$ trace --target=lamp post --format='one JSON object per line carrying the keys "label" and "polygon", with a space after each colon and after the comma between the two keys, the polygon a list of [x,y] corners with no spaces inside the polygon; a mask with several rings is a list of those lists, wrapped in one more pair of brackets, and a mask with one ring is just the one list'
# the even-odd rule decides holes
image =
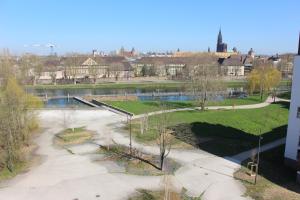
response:
{"label": "lamp post", "polygon": [[259,169],[260,156],[261,146],[261,141],[263,138],[261,135],[261,130],[260,128],[260,133],[258,145],[258,152],[257,161],[257,165],[255,179],[254,183],[256,186],[257,181],[257,177]]}

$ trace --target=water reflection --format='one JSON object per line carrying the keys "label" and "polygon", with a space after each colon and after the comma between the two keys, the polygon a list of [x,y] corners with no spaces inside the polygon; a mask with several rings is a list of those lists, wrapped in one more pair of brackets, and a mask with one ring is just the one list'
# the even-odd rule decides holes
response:
{"label": "water reflection", "polygon": [[48,100],[44,102],[44,107],[47,108],[89,108],[91,107],[78,101],[72,98],[56,98],[54,99],[48,99]]}

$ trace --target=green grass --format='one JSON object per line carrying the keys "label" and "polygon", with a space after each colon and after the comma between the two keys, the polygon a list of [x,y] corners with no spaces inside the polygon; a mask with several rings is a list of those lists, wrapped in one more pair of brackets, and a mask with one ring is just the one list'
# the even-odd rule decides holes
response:
{"label": "green grass", "polygon": [[[134,114],[140,114],[152,112],[157,111],[162,109],[162,108],[159,101],[107,101],[104,103],[106,103],[115,107],[125,110]],[[225,106],[240,105],[244,105],[261,103],[260,97],[258,95],[254,95],[243,99],[225,99],[224,101],[216,102],[208,102],[207,106]],[[163,102],[164,106],[162,107],[165,109],[188,108],[196,107],[200,105],[195,101],[172,101],[168,102]],[[265,101],[266,97],[262,100]]]}
{"label": "green grass", "polygon": [[291,99],[291,92],[287,92],[277,95],[277,97],[285,99]]}
{"label": "green grass", "polygon": [[36,85],[34,86],[30,85],[26,86],[27,88],[42,89],[90,89],[94,88],[123,89],[148,89],[155,88],[153,89],[160,88],[179,88],[184,86],[186,82],[170,82],[164,83],[146,82],[143,82],[139,83],[105,83],[95,84],[78,84],[74,85],[74,84],[54,85]]}
{"label": "green grass", "polygon": [[6,167],[1,170],[0,171],[0,181],[3,180],[5,180],[10,179],[14,177],[20,173],[26,170],[28,166],[26,162],[19,162],[15,164],[15,167],[13,172],[9,171]]}
{"label": "green grass", "polygon": [[[140,114],[152,112],[156,111],[161,110],[162,106],[161,106],[159,101],[108,101],[104,103],[106,103],[113,106],[127,111],[136,114]],[[184,108],[189,107],[193,107],[195,106],[195,102],[190,101],[186,101],[184,102],[163,102],[165,106],[163,108],[167,109]]]}
{"label": "green grass", "polygon": [[[208,111],[203,112],[199,111],[185,111],[170,113],[169,116],[170,120],[169,125],[174,131],[174,135],[179,139],[194,146],[210,152],[220,156],[229,156],[252,148],[257,145],[258,135],[264,135],[263,143],[265,143],[284,137],[286,133],[286,126],[288,118],[288,103],[277,104],[273,104],[264,108],[243,110],[230,110]],[[140,124],[139,120],[135,120],[132,126],[133,134],[138,141],[146,143],[153,143],[157,136],[155,129],[155,125],[157,122],[157,116],[151,116],[149,119],[149,131],[144,134],[140,134]],[[210,138],[213,139],[202,143],[197,142],[204,138]]]}
{"label": "green grass", "polygon": [[[169,82],[164,82],[160,83],[154,82],[150,82],[128,83],[116,83],[112,82],[108,83],[90,84],[78,84],[74,85],[74,84],[52,85],[27,85],[26,88],[43,89],[84,89],[101,88],[122,89],[144,89],[171,88],[179,88],[184,87],[188,84],[186,82],[180,81],[174,82],[176,81],[171,81]],[[241,80],[237,81],[227,81],[225,82],[228,88],[229,87],[246,87],[247,85],[247,81]],[[284,85],[291,84],[291,81],[287,80],[282,80],[284,81],[281,81],[280,85]]]}
{"label": "green grass", "polygon": [[256,200],[269,200],[274,199],[278,200],[293,199],[300,199],[300,189],[298,184],[296,184],[296,172],[284,164],[284,153],[285,145],[280,146],[265,152],[261,153],[260,158],[260,163],[259,174],[256,185],[253,184],[254,180],[254,177],[250,177],[247,173],[248,171],[246,167],[248,162],[252,160],[248,159],[241,163],[245,166],[242,169],[235,173],[235,177],[243,183],[247,189],[246,194]]}
{"label": "green grass", "polygon": [[[168,82],[163,82],[159,83],[155,82],[149,82],[129,83],[115,83],[113,82],[109,83],[89,84],[78,84],[74,85],[74,84],[53,85],[34,85],[36,86],[31,85],[27,85],[26,88],[43,89],[80,89],[101,88],[122,89],[145,89],[170,88],[179,88],[184,87],[188,84],[187,83],[182,81],[172,81]],[[228,87],[242,87],[246,85],[246,81],[228,81],[226,83]]]}
{"label": "green grass", "polygon": [[[128,200],[164,200],[164,191],[153,191],[142,189],[137,189],[137,193],[133,196],[131,198],[130,196]],[[184,190],[179,193],[171,192],[170,197],[170,199],[175,200],[201,200],[201,197],[189,197]]]}
{"label": "green grass", "polygon": [[74,133],[81,132],[85,131],[85,127],[77,127],[75,128],[66,128],[68,129],[64,130],[64,133]]}
{"label": "green grass", "polygon": [[56,142],[61,145],[76,144],[84,143],[85,142],[91,139],[93,135],[83,127],[78,127],[80,128],[73,128],[75,129],[69,128],[60,133],[56,134],[57,139],[59,139]]}

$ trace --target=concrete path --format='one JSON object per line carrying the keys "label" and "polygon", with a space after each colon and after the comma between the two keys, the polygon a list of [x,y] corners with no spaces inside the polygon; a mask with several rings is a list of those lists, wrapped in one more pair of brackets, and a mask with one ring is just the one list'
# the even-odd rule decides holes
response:
{"label": "concrete path", "polygon": [[[153,190],[157,190],[162,188],[161,177],[157,176],[137,176],[119,173],[111,173],[110,169],[115,167],[114,165],[100,162],[94,162],[90,153],[98,149],[97,145],[89,144],[74,146],[71,150],[76,154],[71,154],[64,149],[58,148],[53,146],[53,141],[54,135],[67,127],[77,127],[84,126],[88,129],[95,132],[95,143],[101,144],[107,144],[108,138],[111,138],[118,143],[128,145],[130,140],[127,135],[122,132],[121,128],[126,120],[126,118],[104,110],[68,110],[60,111],[48,110],[46,111],[40,111],[41,126],[45,131],[37,138],[36,143],[40,146],[37,153],[43,157],[43,162],[29,171],[8,182],[4,187],[0,188],[0,199],[11,200],[22,200],[26,199],[35,200],[72,200],[76,199],[80,200],[103,199],[117,200],[125,199],[138,188]],[[203,194],[203,200],[244,200],[249,198],[243,197],[245,189],[241,183],[233,178],[234,171],[238,169],[240,165],[227,159],[215,156],[202,150],[195,149],[191,150],[172,150],[170,156],[182,165],[175,173],[174,178],[177,188],[183,187],[187,189],[188,194],[192,196],[198,196]],[[134,141],[133,146],[149,153],[158,154],[158,146],[145,146]]]}
{"label": "concrete path", "polygon": [[[253,149],[243,152],[231,157],[227,157],[227,159],[231,160],[237,163],[240,163],[245,160],[249,158],[253,155],[257,154],[258,150],[258,148],[253,148]],[[286,143],[286,138],[283,138],[261,146],[261,148],[260,152],[263,152],[271,149]]]}
{"label": "concrete path", "polygon": [[[169,157],[181,163],[182,167],[175,172],[175,179],[180,185],[188,190],[188,195],[196,197],[202,195],[203,200],[240,200],[251,199],[243,196],[245,189],[241,182],[233,178],[234,172],[240,168],[240,165],[227,159],[220,157],[198,149],[188,150],[179,150],[173,149],[170,154]],[[153,154],[159,154],[159,149],[154,146],[147,146],[137,143],[134,140],[133,147],[141,151]],[[117,143],[128,146],[129,140],[128,138],[122,135],[115,135],[114,139]]]}
{"label": "concrete path", "polygon": [[[93,162],[88,155],[71,154],[65,150],[53,146],[53,139],[55,134],[64,129],[65,124],[62,121],[67,120],[67,127],[74,127],[86,126],[91,130],[99,131],[99,136],[104,133],[102,131],[107,124],[120,122],[122,120],[119,116],[107,111],[97,111],[93,110],[77,111],[55,111],[41,111],[40,116],[42,127],[46,130],[37,138],[36,143],[40,146],[37,153],[43,157],[43,161],[41,165],[34,167],[28,172],[18,176],[0,189],[0,199],[11,200],[74,200],[74,199],[83,200],[102,199],[106,200],[110,199],[113,200],[126,199],[130,194],[134,193],[136,188],[153,189],[158,189],[160,185],[160,177],[142,176],[138,176],[122,174],[113,174],[108,172],[107,166]],[[95,146],[93,152],[98,148]]]}
{"label": "concrete path", "polygon": [[[208,106],[204,109],[209,110],[224,110],[249,109],[253,109],[262,108],[267,106],[274,102],[275,101],[271,98],[273,97],[268,97],[265,102],[256,104],[245,105],[229,106]],[[151,112],[147,114],[149,116],[156,115],[164,113],[170,113],[174,112],[185,111],[199,110],[202,108],[198,107],[193,107],[195,108],[184,108],[172,109],[168,110]],[[131,118],[133,119],[136,119],[141,118],[145,116],[145,114],[141,114],[139,115],[135,115]],[[277,98],[276,96],[275,102],[282,101],[290,102],[289,101],[289,100]]]}

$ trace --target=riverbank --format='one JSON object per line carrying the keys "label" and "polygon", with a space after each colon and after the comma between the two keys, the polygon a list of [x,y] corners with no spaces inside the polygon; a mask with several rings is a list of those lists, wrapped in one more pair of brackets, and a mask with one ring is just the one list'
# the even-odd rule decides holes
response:
{"label": "riverbank", "polygon": [[[28,89],[92,89],[96,88],[115,89],[136,89],[167,88],[165,89],[172,88],[178,88],[186,86],[189,82],[177,81],[166,81],[162,82],[148,81],[142,81],[140,82],[110,82],[106,83],[90,84],[75,84],[53,85],[30,85],[24,86]],[[246,85],[246,81],[226,81],[227,86],[230,87],[242,87]]]}
{"label": "riverbank", "polygon": [[[155,88],[153,89],[161,88],[170,89],[174,88],[178,88],[186,86],[189,82],[181,81],[175,81],[170,80],[166,81],[138,81],[140,82],[135,81],[129,82],[131,81],[121,82],[106,82],[95,84],[76,84],[48,85],[26,85],[25,88],[28,89],[93,89],[97,88],[110,89],[148,89]],[[224,82],[225,82],[227,87],[244,87],[248,84],[246,80],[225,80]],[[282,82],[281,80],[280,86],[286,86],[291,85],[291,81],[287,80],[283,80]]]}

